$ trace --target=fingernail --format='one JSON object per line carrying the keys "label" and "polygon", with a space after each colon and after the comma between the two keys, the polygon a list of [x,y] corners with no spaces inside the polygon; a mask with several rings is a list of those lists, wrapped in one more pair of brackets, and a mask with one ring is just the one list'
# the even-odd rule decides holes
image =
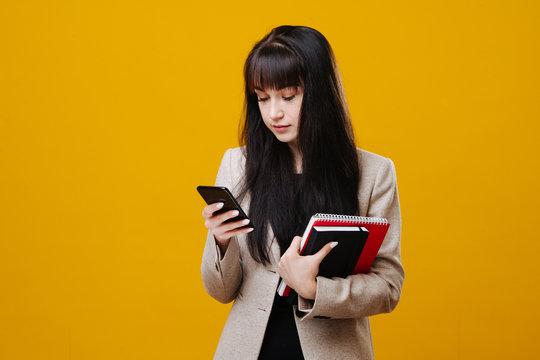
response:
{"label": "fingernail", "polygon": [[243,225],[247,225],[249,222],[249,220],[247,219],[243,220],[242,223]]}
{"label": "fingernail", "polygon": [[219,209],[223,207],[224,205],[224,203],[223,202],[219,202],[217,205],[218,210]]}
{"label": "fingernail", "polygon": [[254,230],[254,228],[248,228],[246,232],[250,232]]}
{"label": "fingernail", "polygon": [[338,242],[332,242],[330,245],[331,248],[333,248],[338,245]]}
{"label": "fingernail", "polygon": [[236,210],[232,212],[232,215],[235,216],[239,214],[239,211]]}

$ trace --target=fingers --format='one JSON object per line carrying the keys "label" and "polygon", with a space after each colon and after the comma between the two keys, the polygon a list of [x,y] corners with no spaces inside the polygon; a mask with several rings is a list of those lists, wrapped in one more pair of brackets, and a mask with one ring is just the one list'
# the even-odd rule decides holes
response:
{"label": "fingers", "polygon": [[328,255],[333,248],[338,245],[338,242],[329,242],[319,250],[316,254],[312,255],[313,257],[317,259],[318,263],[320,264],[326,255]]}
{"label": "fingers", "polygon": [[224,204],[223,202],[219,202],[211,204],[210,204],[206,206],[203,210],[202,215],[205,219],[211,217],[213,214],[215,212],[222,208]]}
{"label": "fingers", "polygon": [[210,229],[220,224],[229,219],[233,218],[240,213],[236,210],[232,210],[216,215],[213,214],[223,207],[223,203],[215,203],[206,206],[203,210],[202,215],[205,220],[205,226]]}
{"label": "fingers", "polygon": [[223,207],[223,203],[215,203],[206,206],[203,210],[203,216],[207,221],[220,224],[239,215],[239,210],[230,210],[223,213],[214,215],[215,212]]}
{"label": "fingers", "polygon": [[245,234],[250,232],[254,230],[254,228],[250,227],[246,228],[237,228],[232,230],[225,233],[224,236],[229,238],[232,237],[242,234]]}
{"label": "fingers", "polygon": [[242,219],[237,221],[226,223],[219,223],[217,227],[219,228],[222,233],[227,233],[242,227],[249,224],[249,219]]}
{"label": "fingers", "polygon": [[232,223],[224,224],[215,228],[211,230],[215,238],[220,241],[225,241],[235,236],[242,234],[247,234],[255,229],[251,227],[244,227],[238,228],[238,223],[242,223],[239,226],[246,225],[245,221],[250,222],[247,219],[242,221]]}
{"label": "fingers", "polygon": [[202,214],[205,220],[204,225],[213,233],[215,238],[219,240],[227,240],[234,236],[247,233],[254,229],[249,227],[247,228],[243,226],[249,224],[249,219],[241,219],[237,221],[224,223],[226,221],[239,215],[238,210],[232,210],[216,215],[213,214],[223,207],[223,203],[214,203],[206,206],[203,210]]}

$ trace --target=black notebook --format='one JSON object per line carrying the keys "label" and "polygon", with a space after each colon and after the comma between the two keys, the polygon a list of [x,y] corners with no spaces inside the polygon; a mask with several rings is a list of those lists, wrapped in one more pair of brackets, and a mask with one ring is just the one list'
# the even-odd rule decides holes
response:
{"label": "black notebook", "polygon": [[[364,227],[338,226],[313,226],[307,242],[303,250],[302,255],[312,255],[318,252],[326,243],[337,241],[338,245],[331,250],[320,263],[318,275],[326,277],[340,277],[344,278],[353,273],[356,265],[368,238],[370,232]],[[287,302],[292,305],[297,304],[297,295],[295,291],[289,288]],[[280,295],[285,295],[281,292]]]}
{"label": "black notebook", "polygon": [[338,245],[330,251],[321,262],[318,275],[326,277],[346,277],[352,274],[369,235],[369,231],[365,227],[327,226],[314,226],[302,255],[311,255],[316,253],[325,245],[330,242],[337,241]]}

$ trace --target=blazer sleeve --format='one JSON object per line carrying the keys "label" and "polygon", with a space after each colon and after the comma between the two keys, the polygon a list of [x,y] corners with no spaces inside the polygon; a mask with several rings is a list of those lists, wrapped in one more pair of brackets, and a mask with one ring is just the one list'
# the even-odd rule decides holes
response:
{"label": "blazer sleeve", "polygon": [[333,278],[317,277],[317,292],[314,300],[305,299],[299,296],[298,309],[303,312],[302,321],[311,318],[356,318],[391,312],[398,304],[404,279],[404,270],[401,264],[400,246],[401,228],[401,219],[396,176],[393,162],[386,157],[378,171],[372,192],[367,217],[382,217],[389,220],[390,226],[384,241],[368,273],[351,275],[345,278]]}
{"label": "blazer sleeve", "polygon": [[[202,280],[205,290],[215,299],[222,303],[228,303],[235,299],[238,293],[242,279],[242,266],[238,241],[236,236],[231,238],[227,249],[224,255],[220,251],[212,232],[208,230],[205,246],[202,258],[201,269]],[[218,171],[215,184],[217,186],[225,186],[230,190],[233,188],[231,168],[231,149],[228,149],[225,153]]]}

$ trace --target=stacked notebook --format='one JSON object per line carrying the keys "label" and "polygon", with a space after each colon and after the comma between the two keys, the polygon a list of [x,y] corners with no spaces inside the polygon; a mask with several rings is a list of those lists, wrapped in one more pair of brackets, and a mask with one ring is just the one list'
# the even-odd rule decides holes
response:
{"label": "stacked notebook", "polygon": [[[337,241],[338,245],[324,258],[319,267],[319,276],[330,277],[340,277],[344,278],[352,274],[367,273],[378,252],[390,225],[386,219],[374,217],[365,217],[329,214],[318,214],[313,215],[304,232],[300,247],[301,255],[311,255],[316,253],[325,245],[330,242]],[[288,296],[292,290],[282,280],[278,287],[278,293],[282,296]]]}

